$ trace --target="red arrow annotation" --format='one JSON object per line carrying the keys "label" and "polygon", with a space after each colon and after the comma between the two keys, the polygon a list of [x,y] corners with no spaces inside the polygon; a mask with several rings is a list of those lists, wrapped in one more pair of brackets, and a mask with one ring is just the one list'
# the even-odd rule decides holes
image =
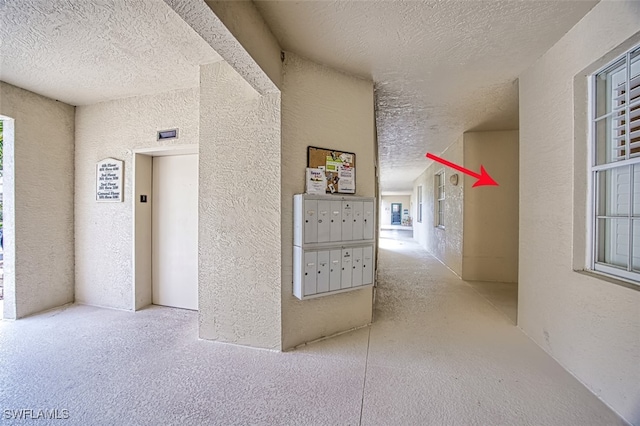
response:
{"label": "red arrow annotation", "polygon": [[474,172],[470,170],[429,153],[427,153],[426,157],[458,171],[469,175],[477,179],[478,179],[472,187],[483,186],[500,186],[486,171],[482,165],[480,167],[480,174]]}

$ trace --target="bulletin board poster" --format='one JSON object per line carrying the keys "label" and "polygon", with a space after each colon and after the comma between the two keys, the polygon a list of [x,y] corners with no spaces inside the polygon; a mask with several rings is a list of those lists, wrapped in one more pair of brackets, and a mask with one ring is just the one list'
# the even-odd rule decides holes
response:
{"label": "bulletin board poster", "polygon": [[123,202],[123,161],[112,158],[108,158],[100,161],[96,164],[96,201],[101,202]]}
{"label": "bulletin board poster", "polygon": [[307,167],[320,169],[324,170],[327,181],[326,193],[355,194],[356,190],[356,184],[355,180],[356,174],[355,165],[356,157],[354,153],[310,146],[309,145],[307,153]]}
{"label": "bulletin board poster", "polygon": [[310,168],[306,168],[306,194],[325,194],[327,185],[324,169]]}

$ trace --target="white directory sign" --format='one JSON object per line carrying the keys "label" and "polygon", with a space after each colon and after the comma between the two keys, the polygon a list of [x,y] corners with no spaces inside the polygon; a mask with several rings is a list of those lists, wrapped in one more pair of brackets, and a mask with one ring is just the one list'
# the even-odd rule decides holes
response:
{"label": "white directory sign", "polygon": [[107,158],[97,163],[96,168],[96,200],[100,202],[121,202],[123,199],[122,193],[123,183],[123,161],[111,158]]}

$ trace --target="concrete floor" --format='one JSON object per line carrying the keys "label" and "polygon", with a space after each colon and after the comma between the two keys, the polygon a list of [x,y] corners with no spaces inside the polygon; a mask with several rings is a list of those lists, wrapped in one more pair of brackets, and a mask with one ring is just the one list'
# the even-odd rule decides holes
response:
{"label": "concrete floor", "polygon": [[381,229],[384,230],[404,230],[412,232],[412,228],[413,229],[411,225],[381,225]]}
{"label": "concrete floor", "polygon": [[490,302],[494,307],[500,311],[515,325],[517,322],[517,311],[518,289],[517,283],[488,282],[474,281],[464,281],[482,296]]}
{"label": "concrete floor", "polygon": [[[485,282],[476,281],[464,281],[505,315],[510,319],[513,324],[517,324],[517,308],[518,288],[517,283]],[[389,242],[385,245],[390,248],[402,246],[406,242],[415,243],[412,230],[405,227],[383,227],[379,235],[383,243],[387,240],[396,240],[396,242]]]}
{"label": "concrete floor", "polygon": [[[0,422],[11,424],[4,410],[49,409],[68,410],[68,420],[50,421],[54,424],[97,425],[221,424],[354,425],[612,425],[624,424],[612,411],[522,333],[511,321],[478,293],[408,239],[381,238],[379,284],[373,326],[310,345],[288,353],[278,353],[197,340],[197,313],[156,306],[134,313],[74,305],[15,322],[0,322]],[[40,425],[49,423],[40,419],[32,423]]]}

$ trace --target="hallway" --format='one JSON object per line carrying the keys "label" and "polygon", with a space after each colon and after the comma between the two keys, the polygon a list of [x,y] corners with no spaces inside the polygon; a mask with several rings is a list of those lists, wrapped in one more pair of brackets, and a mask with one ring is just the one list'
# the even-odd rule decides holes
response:
{"label": "hallway", "polygon": [[380,245],[379,283],[375,313],[375,322],[371,332],[366,386],[363,423],[390,424],[396,419],[402,419],[401,423],[419,424],[506,425],[609,425],[625,424],[590,392],[520,331],[505,314],[490,304],[474,289],[478,283],[466,284],[410,239],[382,239]]}
{"label": "hallway", "polygon": [[521,332],[510,320],[409,238],[381,238],[379,281],[373,326],[283,353],[276,353],[194,339],[198,321],[196,312],[154,306],[135,313],[74,305],[15,322],[0,322],[0,410],[41,409],[68,410],[69,419],[58,424],[184,424],[485,425],[624,425],[615,414]]}

